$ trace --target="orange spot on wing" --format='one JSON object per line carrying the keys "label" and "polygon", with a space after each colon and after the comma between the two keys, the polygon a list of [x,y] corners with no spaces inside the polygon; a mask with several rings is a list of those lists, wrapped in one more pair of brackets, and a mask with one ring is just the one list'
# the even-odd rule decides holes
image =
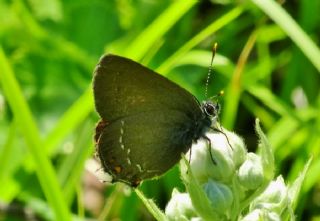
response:
{"label": "orange spot on wing", "polygon": [[116,166],[113,168],[115,172],[119,174],[122,170],[123,169],[119,166]]}

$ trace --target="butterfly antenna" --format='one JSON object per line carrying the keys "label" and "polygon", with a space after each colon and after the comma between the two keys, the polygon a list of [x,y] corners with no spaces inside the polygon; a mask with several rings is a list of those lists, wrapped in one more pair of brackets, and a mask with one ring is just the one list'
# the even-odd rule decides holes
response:
{"label": "butterfly antenna", "polygon": [[217,43],[214,43],[212,50],[212,55],[210,64],[207,77],[205,91],[205,97],[207,98],[208,91],[208,87],[211,73],[213,68],[213,61],[216,53],[217,47]]}
{"label": "butterfly antenna", "polygon": [[220,96],[221,98],[224,94],[224,90],[220,90],[222,91],[219,91],[219,93],[209,98],[208,100],[215,101],[218,103],[219,103]]}

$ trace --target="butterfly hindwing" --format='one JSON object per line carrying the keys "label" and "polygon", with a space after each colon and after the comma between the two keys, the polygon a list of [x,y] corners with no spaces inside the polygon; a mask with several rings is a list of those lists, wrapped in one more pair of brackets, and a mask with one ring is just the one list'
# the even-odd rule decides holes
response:
{"label": "butterfly hindwing", "polygon": [[191,145],[192,141],[187,135],[188,129],[193,125],[189,125],[192,121],[183,112],[167,110],[163,112],[159,111],[155,112],[146,112],[117,120],[107,125],[103,130],[98,141],[98,152],[101,160],[108,173],[112,174],[115,180],[125,180],[133,184],[139,181],[160,175],[172,167],[181,158],[181,153],[185,153]]}

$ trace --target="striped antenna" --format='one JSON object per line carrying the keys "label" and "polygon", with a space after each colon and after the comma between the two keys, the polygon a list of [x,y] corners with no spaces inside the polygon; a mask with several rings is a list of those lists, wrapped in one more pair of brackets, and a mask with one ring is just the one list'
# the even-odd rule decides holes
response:
{"label": "striped antenna", "polygon": [[212,56],[209,68],[206,82],[205,91],[205,98],[207,98],[208,92],[208,88],[210,77],[213,67],[213,60],[215,56],[218,44],[216,43],[215,42],[212,48]]}

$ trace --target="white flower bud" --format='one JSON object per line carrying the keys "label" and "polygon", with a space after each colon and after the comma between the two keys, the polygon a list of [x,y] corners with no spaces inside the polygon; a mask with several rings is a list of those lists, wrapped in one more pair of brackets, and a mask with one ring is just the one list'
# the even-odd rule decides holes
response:
{"label": "white flower bud", "polygon": [[245,216],[241,221],[281,221],[281,217],[277,214],[273,212],[269,212],[268,210],[262,209],[255,209]]}
{"label": "white flower bud", "polygon": [[190,221],[203,221],[203,219],[199,217],[195,217],[190,219],[192,220]]}
{"label": "white flower bud", "polygon": [[[233,133],[224,130],[224,134],[219,132],[211,133],[207,133],[206,136],[210,139],[211,143],[211,154],[210,154],[208,146],[209,142],[204,139],[200,140],[197,144],[192,145],[191,156],[191,163],[190,161],[191,168],[197,180],[201,183],[205,183],[210,178],[220,181],[226,182],[230,182],[233,175],[234,175],[236,167],[238,167],[245,159],[246,153],[246,149],[242,139]],[[212,159],[210,158],[212,153]]]}
{"label": "white flower bud", "polygon": [[272,181],[264,192],[254,200],[252,204],[252,208],[266,208],[270,211],[275,211],[273,212],[281,211],[286,207],[288,206],[289,202],[288,194],[288,190],[286,186],[282,177],[283,176],[279,176],[276,180],[277,181]]}
{"label": "white flower bud", "polygon": [[196,213],[193,207],[189,194],[185,193],[180,193],[177,189],[173,189],[172,196],[169,202],[166,207],[165,212],[165,213],[169,219],[170,220],[190,220],[190,218],[195,217],[196,217]]}
{"label": "white flower bud", "polygon": [[251,190],[256,189],[262,184],[264,179],[263,172],[263,168],[260,156],[257,155],[253,153],[249,153],[248,152],[246,161],[242,164],[239,170],[238,174],[238,178],[241,185],[247,189]]}
{"label": "white flower bud", "polygon": [[239,168],[239,167],[246,159],[247,151],[246,146],[242,138],[236,134],[225,130],[224,131],[227,136],[229,141],[232,148],[232,154],[235,166],[237,167],[235,168]]}

